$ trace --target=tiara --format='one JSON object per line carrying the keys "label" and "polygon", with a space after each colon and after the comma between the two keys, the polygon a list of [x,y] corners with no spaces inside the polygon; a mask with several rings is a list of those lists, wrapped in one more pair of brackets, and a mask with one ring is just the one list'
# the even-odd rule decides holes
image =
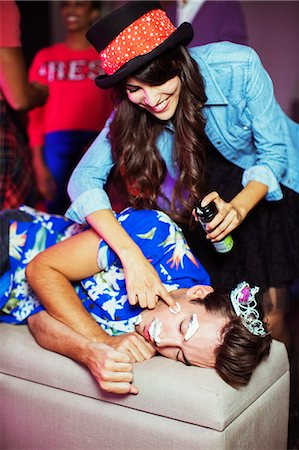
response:
{"label": "tiara", "polygon": [[231,292],[230,297],[231,302],[234,310],[237,316],[240,317],[243,324],[248,330],[251,333],[258,336],[265,336],[267,333],[264,327],[263,323],[259,318],[259,314],[256,308],[257,306],[257,302],[255,298],[255,294],[259,291],[259,287],[255,287],[251,288],[247,282],[243,281],[244,282],[239,283],[235,289]]}

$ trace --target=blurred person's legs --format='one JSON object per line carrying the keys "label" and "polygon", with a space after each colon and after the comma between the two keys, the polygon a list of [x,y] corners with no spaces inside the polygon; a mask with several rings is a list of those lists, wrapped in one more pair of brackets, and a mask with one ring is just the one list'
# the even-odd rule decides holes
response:
{"label": "blurred person's legs", "polygon": [[60,132],[50,133],[46,136],[44,154],[45,163],[53,176],[57,187],[54,199],[50,202],[46,202],[47,212],[55,214],[64,214],[70,203],[70,200],[67,193],[67,186],[69,178],[73,170],[83,155],[88,146],[96,136],[96,133],[92,132],[73,131],[69,132],[60,131]]}

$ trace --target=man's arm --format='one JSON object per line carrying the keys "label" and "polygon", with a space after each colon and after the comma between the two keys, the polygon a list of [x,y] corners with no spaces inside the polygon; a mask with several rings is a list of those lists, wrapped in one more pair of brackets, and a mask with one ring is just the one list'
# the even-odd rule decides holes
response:
{"label": "man's arm", "polygon": [[108,392],[119,394],[138,394],[138,389],[132,384],[133,376],[133,366],[128,355],[104,344],[93,342],[63,324],[50,316],[46,311],[42,311],[28,318],[28,325],[37,342],[43,347],[49,350],[65,355],[86,366],[91,372],[102,389]]}
{"label": "man's arm", "polygon": [[100,238],[94,230],[88,230],[59,243],[37,255],[27,266],[26,273],[28,281],[41,302],[52,317],[66,325],[90,341],[106,344],[119,351],[127,353],[133,362],[151,358],[155,352],[152,346],[141,336],[136,333],[132,333],[111,337],[103,330],[83,306],[70,281],[77,281],[99,272],[97,261],[97,254]]}

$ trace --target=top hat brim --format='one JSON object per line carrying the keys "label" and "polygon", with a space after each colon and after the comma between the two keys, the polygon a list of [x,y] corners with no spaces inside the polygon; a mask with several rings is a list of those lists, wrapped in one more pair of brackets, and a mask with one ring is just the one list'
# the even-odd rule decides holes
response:
{"label": "top hat brim", "polygon": [[112,75],[100,75],[96,77],[95,82],[98,87],[105,89],[112,87],[133,73],[149,63],[154,59],[169,50],[180,44],[186,46],[193,40],[193,29],[191,23],[184,22],[160,45],[147,54],[138,56],[129,61],[125,64]]}

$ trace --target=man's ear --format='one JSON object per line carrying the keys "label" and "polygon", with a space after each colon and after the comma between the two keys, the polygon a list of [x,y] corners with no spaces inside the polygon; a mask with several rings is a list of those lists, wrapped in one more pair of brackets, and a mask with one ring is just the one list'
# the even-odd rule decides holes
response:
{"label": "man's ear", "polygon": [[208,294],[212,293],[214,290],[211,286],[203,285],[196,285],[189,288],[186,293],[187,296],[192,299],[200,298],[201,299],[205,298]]}

